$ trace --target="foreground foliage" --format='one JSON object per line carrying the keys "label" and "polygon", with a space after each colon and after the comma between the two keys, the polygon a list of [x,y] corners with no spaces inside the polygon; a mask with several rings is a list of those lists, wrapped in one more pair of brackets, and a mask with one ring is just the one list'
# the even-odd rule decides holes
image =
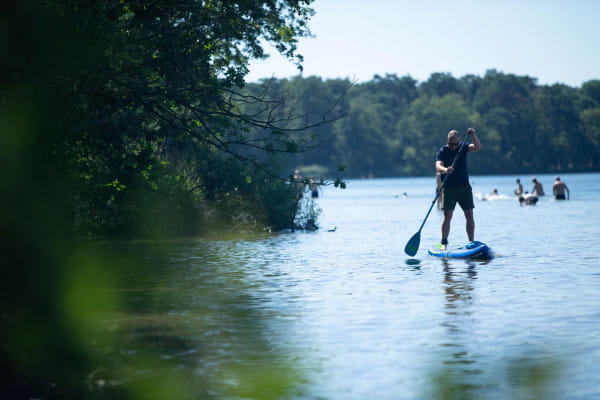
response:
{"label": "foreground foliage", "polygon": [[[118,341],[97,316],[107,312],[119,312],[125,308],[117,291],[120,275],[138,262],[74,238],[83,234],[142,237],[184,235],[230,225],[243,230],[267,224],[276,228],[292,226],[297,194],[286,181],[272,177],[286,175],[271,157],[304,149],[296,129],[290,137],[286,118],[269,111],[274,104],[267,99],[240,93],[249,57],[262,57],[261,39],[273,43],[281,53],[298,61],[296,39],[308,33],[306,24],[311,14],[310,0],[225,2],[221,1],[72,1],[4,1],[0,7],[0,21],[2,29],[0,75],[1,173],[0,222],[2,265],[0,276],[0,398],[99,398],[105,392],[96,392],[103,379],[96,379],[98,367],[112,369],[111,355],[118,352]],[[168,398],[164,391],[174,390],[189,395],[177,373],[147,389],[127,380],[112,398]],[[238,102],[263,103],[267,118],[241,114]]]}

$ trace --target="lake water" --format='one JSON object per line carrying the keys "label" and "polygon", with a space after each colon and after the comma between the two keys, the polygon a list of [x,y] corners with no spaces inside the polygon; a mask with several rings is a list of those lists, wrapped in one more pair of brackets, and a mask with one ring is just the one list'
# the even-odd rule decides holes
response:
{"label": "lake water", "polygon": [[[149,345],[175,368],[187,371],[194,380],[204,383],[205,393],[197,393],[197,398],[324,399],[417,399],[444,398],[440,393],[455,393],[455,398],[496,399],[519,398],[600,399],[600,211],[600,174],[565,174],[560,176],[571,190],[571,201],[553,201],[551,194],[554,175],[537,175],[547,193],[536,206],[520,206],[515,197],[492,201],[475,200],[476,239],[488,243],[498,254],[491,262],[437,259],[427,255],[427,248],[440,240],[441,212],[434,208],[422,232],[420,249],[413,259],[403,254],[404,245],[419,228],[435,194],[434,178],[379,179],[350,181],[346,190],[326,188],[317,204],[323,209],[319,231],[213,240],[201,239],[140,247],[160,248],[160,256],[148,256],[145,272],[134,275],[128,298],[131,311],[119,328],[132,334],[127,344],[132,354]],[[473,176],[473,192],[511,194],[519,177],[527,190],[531,190],[531,176]],[[452,245],[467,242],[462,212],[457,208],[449,238]]]}

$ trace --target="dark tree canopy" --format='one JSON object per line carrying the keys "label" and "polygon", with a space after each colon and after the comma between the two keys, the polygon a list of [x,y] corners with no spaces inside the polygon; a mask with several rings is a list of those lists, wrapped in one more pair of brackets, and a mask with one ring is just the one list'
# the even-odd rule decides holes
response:
{"label": "dark tree canopy", "polygon": [[[152,230],[151,223],[190,233],[199,227],[203,215],[234,190],[247,205],[271,201],[256,186],[282,185],[272,181],[272,176],[281,176],[282,164],[273,157],[314,148],[318,141],[307,129],[335,120],[341,115],[337,112],[308,119],[288,108],[282,112],[285,94],[269,91],[250,94],[244,88],[249,59],[266,57],[263,47],[267,42],[301,68],[302,57],[297,52],[297,38],[309,35],[308,22],[313,13],[309,0],[236,1],[111,1],[49,1],[8,5],[9,36],[5,76],[17,92],[26,83],[37,92],[30,104],[38,104],[56,127],[46,148],[68,165],[62,175],[70,177],[75,228],[81,232],[135,235]],[[282,228],[289,224],[289,218],[271,214],[272,207],[266,207],[260,223]]]}

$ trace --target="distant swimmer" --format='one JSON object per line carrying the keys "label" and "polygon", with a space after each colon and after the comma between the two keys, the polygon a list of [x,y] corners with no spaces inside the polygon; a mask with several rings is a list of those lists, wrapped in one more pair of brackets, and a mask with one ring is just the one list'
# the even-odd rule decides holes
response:
{"label": "distant swimmer", "polygon": [[[556,200],[569,200],[570,198],[570,192],[566,184],[559,179],[561,178],[557,176],[553,185],[553,193],[555,197]],[[566,198],[565,195],[565,191],[566,193]]]}
{"label": "distant swimmer", "polygon": [[491,201],[500,200],[504,200],[513,199],[513,197],[502,194],[499,194],[498,189],[493,189],[491,193],[487,196],[483,196],[480,200],[484,201],[487,200]]}
{"label": "distant swimmer", "polygon": [[517,188],[514,190],[514,194],[518,196],[522,195],[523,193],[523,187],[520,181],[520,179],[516,179]]}
{"label": "distant swimmer", "polygon": [[538,196],[534,194],[530,194],[526,192],[518,198],[519,202],[521,206],[526,205],[536,205],[538,201]]}
{"label": "distant swimmer", "polygon": [[534,186],[531,193],[536,195],[539,196],[543,196],[545,195],[542,184],[535,178],[537,177],[533,177],[532,180]]}

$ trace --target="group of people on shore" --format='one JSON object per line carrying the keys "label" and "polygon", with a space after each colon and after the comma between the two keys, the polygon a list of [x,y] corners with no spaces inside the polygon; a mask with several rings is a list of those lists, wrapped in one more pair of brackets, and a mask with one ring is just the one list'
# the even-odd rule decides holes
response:
{"label": "group of people on shore", "polygon": [[[522,205],[535,205],[538,201],[540,197],[545,196],[545,194],[542,183],[535,177],[532,178],[533,187],[531,191],[532,192],[524,191],[520,179],[516,179],[517,186],[513,193],[518,196],[519,202]],[[556,200],[570,200],[570,192],[568,187],[565,183],[561,181],[559,176],[557,176],[553,185],[553,194]]]}

